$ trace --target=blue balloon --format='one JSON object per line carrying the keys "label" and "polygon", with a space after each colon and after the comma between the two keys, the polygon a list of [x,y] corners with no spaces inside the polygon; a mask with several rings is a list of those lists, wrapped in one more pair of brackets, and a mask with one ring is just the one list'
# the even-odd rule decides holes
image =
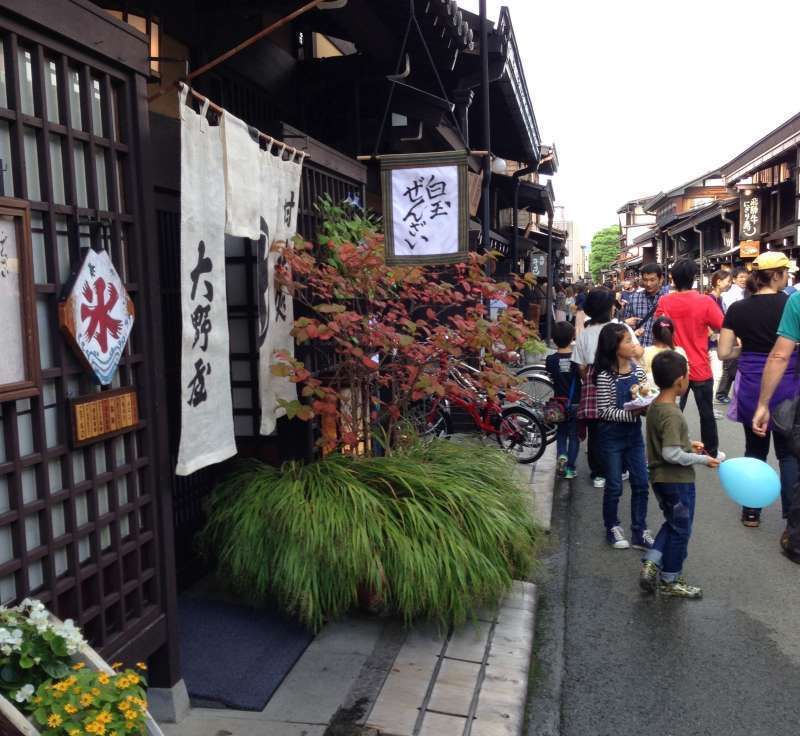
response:
{"label": "blue balloon", "polygon": [[763,508],[769,506],[779,497],[781,489],[779,475],[767,463],[755,458],[743,457],[724,461],[719,467],[719,475],[722,486],[729,497],[738,504],[752,508]]}

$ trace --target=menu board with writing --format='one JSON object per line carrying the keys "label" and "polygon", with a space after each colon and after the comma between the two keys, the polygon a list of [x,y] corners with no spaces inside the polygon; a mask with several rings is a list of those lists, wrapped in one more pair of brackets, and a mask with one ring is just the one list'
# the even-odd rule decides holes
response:
{"label": "menu board with writing", "polygon": [[139,421],[138,403],[136,390],[132,388],[123,388],[78,398],[71,401],[71,409],[73,432],[73,445],[77,447],[96,440],[108,438],[138,425]]}

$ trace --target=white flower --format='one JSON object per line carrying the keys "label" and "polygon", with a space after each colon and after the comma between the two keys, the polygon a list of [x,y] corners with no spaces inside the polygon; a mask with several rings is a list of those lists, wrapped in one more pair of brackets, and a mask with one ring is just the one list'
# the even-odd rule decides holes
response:
{"label": "white flower", "polygon": [[6,628],[0,628],[0,651],[6,655],[11,654],[12,651],[20,649],[22,645],[23,633],[20,629],[14,629],[10,631]]}
{"label": "white flower", "polygon": [[32,684],[26,684],[15,693],[13,697],[17,702],[22,703],[27,701],[34,695],[35,689]]}
{"label": "white flower", "polygon": [[71,619],[66,619],[61,625],[54,628],[54,632],[65,640],[68,653],[73,654],[80,650],[85,643],[84,639],[79,628],[76,627]]}

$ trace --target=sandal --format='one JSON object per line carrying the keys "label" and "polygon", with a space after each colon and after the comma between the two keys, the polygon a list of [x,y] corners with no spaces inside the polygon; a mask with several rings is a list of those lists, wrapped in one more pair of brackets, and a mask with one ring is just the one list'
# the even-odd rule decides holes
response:
{"label": "sandal", "polygon": [[760,509],[755,509],[744,507],[742,508],[741,522],[745,527],[752,528],[756,528],[760,526]]}

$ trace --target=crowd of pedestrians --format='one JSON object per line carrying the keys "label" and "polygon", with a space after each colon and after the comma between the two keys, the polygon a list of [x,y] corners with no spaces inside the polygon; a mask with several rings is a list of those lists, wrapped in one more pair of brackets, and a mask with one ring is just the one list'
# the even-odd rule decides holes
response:
{"label": "crowd of pedestrians", "polygon": [[[765,460],[772,445],[780,466],[782,512],[787,524],[779,545],[788,558],[800,565],[800,427],[778,430],[770,418],[776,406],[800,397],[800,370],[796,346],[800,341],[800,292],[789,297],[789,261],[782,253],[766,252],[753,261],[752,270],[718,271],[712,275],[709,294],[696,290],[697,267],[693,260],[680,260],[671,267],[668,279],[658,263],[642,267],[639,283],[624,280],[618,293],[606,287],[570,289],[567,308],[573,319],[558,321],[552,333],[557,350],[546,362],[557,393],[567,408],[557,436],[559,472],[574,479],[580,440],[586,439],[588,464],[593,486],[603,489],[602,515],[607,543],[614,549],[638,548],[644,551],[639,583],[644,591],[691,599],[702,597],[702,589],[685,581],[682,572],[694,517],[696,464],[715,468],[726,458],[719,448],[716,402],[727,410],[727,418],[743,424],[745,456]],[[700,441],[690,441],[683,410],[691,392],[700,416]],[[658,534],[652,535],[646,523],[650,485],[664,518]],[[624,480],[630,480],[631,496],[629,536],[624,531],[618,509]],[[746,527],[759,526],[762,510],[744,507],[740,518]],[[715,389],[712,359],[722,361],[721,377]]]}

